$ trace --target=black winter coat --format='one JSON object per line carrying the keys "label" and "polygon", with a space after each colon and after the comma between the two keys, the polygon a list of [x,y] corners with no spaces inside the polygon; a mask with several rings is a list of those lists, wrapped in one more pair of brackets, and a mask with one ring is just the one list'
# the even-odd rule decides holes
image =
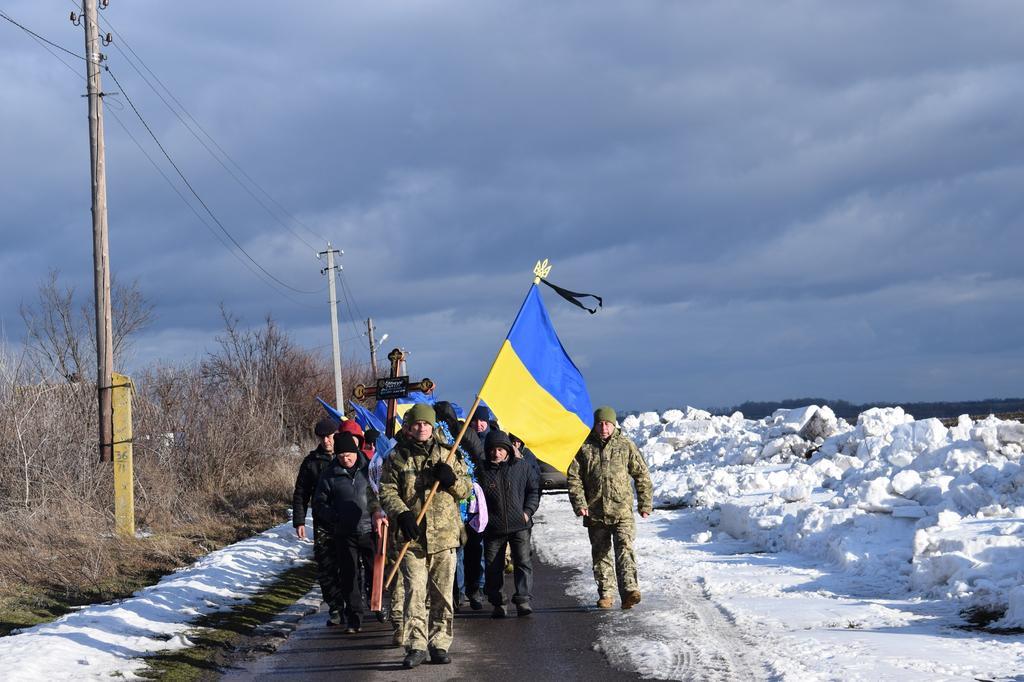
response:
{"label": "black winter coat", "polygon": [[[501,536],[528,529],[540,503],[540,489],[539,476],[527,461],[512,456],[504,462],[496,463],[485,461],[475,470],[477,481],[484,493],[488,514],[488,522],[484,532],[485,537]],[[528,515],[529,520],[523,518],[524,512]]]}
{"label": "black winter coat", "polygon": [[[333,453],[329,453],[318,446],[315,450],[310,452],[301,463],[294,488],[292,504],[292,513],[293,527],[304,526],[306,514],[320,474],[333,459]],[[317,514],[314,508],[314,524],[317,520]]]}
{"label": "black winter coat", "polygon": [[374,512],[380,509],[380,505],[369,481],[365,460],[359,456],[353,469],[347,469],[336,459],[322,472],[313,497],[313,508],[319,522],[328,526],[332,532],[339,535],[360,534],[370,533],[373,529],[372,518]]}

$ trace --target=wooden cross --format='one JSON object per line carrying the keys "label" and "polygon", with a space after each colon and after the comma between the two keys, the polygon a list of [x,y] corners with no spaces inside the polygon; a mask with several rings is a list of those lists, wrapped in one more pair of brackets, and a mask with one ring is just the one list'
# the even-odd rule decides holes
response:
{"label": "wooden cross", "polygon": [[435,385],[429,378],[425,378],[418,382],[410,383],[407,375],[401,377],[398,373],[401,362],[406,355],[398,348],[394,348],[387,356],[391,363],[390,372],[388,377],[377,378],[375,386],[356,385],[353,391],[353,395],[358,401],[372,396],[387,401],[387,413],[386,434],[389,438],[394,436],[397,399],[406,396],[413,391],[419,391],[425,394],[431,393]]}

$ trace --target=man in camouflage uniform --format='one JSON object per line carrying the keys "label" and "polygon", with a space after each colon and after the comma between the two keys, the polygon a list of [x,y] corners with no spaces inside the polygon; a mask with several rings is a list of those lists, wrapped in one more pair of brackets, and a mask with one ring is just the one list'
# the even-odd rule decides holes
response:
{"label": "man in camouflage uniform", "polygon": [[[602,406],[595,411],[592,431],[576,455],[567,472],[568,490],[571,504],[576,515],[582,517],[590,537],[594,575],[599,593],[598,608],[612,608],[614,590],[618,592],[623,610],[631,608],[640,602],[641,595],[638,587],[636,561],[633,546],[635,535],[635,522],[632,509],[634,491],[630,481],[635,484],[638,512],[643,519],[652,512],[652,484],[647,466],[636,445],[618,430],[616,414],[612,407]],[[610,555],[614,543],[614,565]]]}
{"label": "man in camouflage uniform", "polygon": [[[426,660],[428,652],[432,663],[451,663],[448,653],[453,637],[453,590],[456,555],[462,524],[457,502],[468,495],[471,484],[464,463],[457,457],[448,465],[449,449],[434,436],[435,413],[431,405],[417,404],[405,414],[403,428],[392,451],[383,466],[379,493],[381,505],[410,546],[400,566],[405,592],[403,636],[407,652],[402,665],[411,669]],[[417,525],[416,520],[435,481],[440,484],[422,522]]]}

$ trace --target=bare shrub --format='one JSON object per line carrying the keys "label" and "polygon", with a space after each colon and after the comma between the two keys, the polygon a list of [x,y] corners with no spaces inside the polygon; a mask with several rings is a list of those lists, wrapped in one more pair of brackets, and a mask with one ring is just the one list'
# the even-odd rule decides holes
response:
{"label": "bare shrub", "polygon": [[[0,353],[0,547],[0,600],[32,586],[65,595],[71,602],[112,596],[134,588],[128,577],[163,572],[199,554],[284,519],[300,456],[314,445],[310,426],[324,413],[313,397],[332,393],[333,376],[326,358],[299,347],[270,317],[255,329],[244,328],[238,319],[223,310],[225,327],[216,350],[202,361],[177,366],[158,364],[134,373],[133,440],[137,526],[155,533],[152,537],[124,540],[113,538],[111,465],[96,462],[95,384],[85,379],[93,359],[91,342],[82,343],[84,310],[76,310],[73,290],[60,287],[55,272],[41,287],[38,305],[21,309],[29,335],[21,353]],[[131,334],[149,322],[149,305],[129,287],[121,310],[135,310],[133,321],[114,325],[123,334],[119,349],[127,349]],[[345,377],[348,387],[368,377],[352,374]]]}

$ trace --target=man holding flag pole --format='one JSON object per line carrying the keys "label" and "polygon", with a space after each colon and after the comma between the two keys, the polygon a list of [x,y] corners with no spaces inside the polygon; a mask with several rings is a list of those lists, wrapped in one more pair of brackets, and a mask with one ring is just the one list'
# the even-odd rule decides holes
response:
{"label": "man holding flag pole", "polygon": [[[538,284],[543,283],[567,300],[592,313],[597,311],[581,304],[582,297],[592,297],[601,305],[600,297],[568,291],[545,281],[551,267],[546,259],[534,268],[534,281],[468,415],[474,414],[481,401],[485,401],[505,428],[513,431],[532,448],[538,457],[565,472],[592,428],[592,408],[583,377],[562,347],[539,294]],[[450,507],[457,512],[454,502],[468,492],[468,487],[456,471],[452,481],[435,461],[434,446],[447,452],[443,463],[465,472],[464,467],[453,458],[470,423],[467,419],[449,450],[432,440],[429,462],[435,469],[425,476],[427,460],[417,469],[409,469],[403,464],[406,458],[392,456],[386,461],[381,483],[380,502],[390,517],[397,520],[407,539],[386,582],[390,586],[400,566],[406,586],[407,655],[403,663],[409,669],[426,660],[426,651],[416,648],[428,644],[433,662],[444,663],[451,661],[446,651],[452,640],[450,603],[455,565],[450,562],[452,575],[435,586],[448,608],[431,606],[430,643],[419,631],[422,626],[411,624],[409,608],[424,609],[424,590],[412,582],[421,570],[418,565],[425,550],[421,544],[409,549],[422,529],[423,520],[429,511],[447,519]],[[440,487],[444,490],[440,507],[431,506]],[[424,481],[434,481],[428,495],[422,497]],[[433,423],[433,408],[431,413],[417,418]],[[439,519],[427,523],[427,528],[439,526]],[[410,586],[417,590],[417,597],[410,594]],[[419,438],[422,434],[415,432],[409,438]],[[424,447],[428,434],[419,447]],[[406,428],[411,426],[407,415]]]}

